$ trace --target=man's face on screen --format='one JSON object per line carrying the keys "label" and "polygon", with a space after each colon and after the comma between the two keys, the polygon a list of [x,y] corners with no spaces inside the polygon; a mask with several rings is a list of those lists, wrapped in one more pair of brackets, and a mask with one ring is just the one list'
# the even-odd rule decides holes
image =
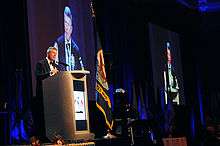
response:
{"label": "man's face on screen", "polygon": [[170,49],[167,49],[167,59],[169,64],[173,63],[172,62],[172,59]]}
{"label": "man's face on screen", "polygon": [[65,35],[66,39],[70,40],[71,39],[72,29],[72,22],[71,18],[64,14],[64,27]]}
{"label": "man's face on screen", "polygon": [[57,54],[57,50],[53,49],[52,48],[50,52],[48,52],[48,56],[47,56],[49,60],[55,61],[54,60],[56,59]]}

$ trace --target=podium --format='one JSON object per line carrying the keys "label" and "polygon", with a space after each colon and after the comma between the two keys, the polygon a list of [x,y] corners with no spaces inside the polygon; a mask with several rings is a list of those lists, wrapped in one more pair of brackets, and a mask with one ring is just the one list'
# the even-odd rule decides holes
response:
{"label": "podium", "polygon": [[90,133],[89,121],[88,100],[87,92],[86,75],[91,72],[84,70],[76,70],[74,71],[64,71],[60,72],[54,76],[52,76],[44,80],[43,81],[43,93],[44,111],[45,127],[46,135],[49,139],[53,139],[54,135],[60,135],[66,140],[87,140],[91,139],[95,136]]}

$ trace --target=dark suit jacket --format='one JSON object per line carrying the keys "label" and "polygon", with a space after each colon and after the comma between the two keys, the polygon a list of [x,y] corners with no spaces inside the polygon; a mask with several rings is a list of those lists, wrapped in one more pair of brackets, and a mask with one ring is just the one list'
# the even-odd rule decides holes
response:
{"label": "dark suit jacket", "polygon": [[50,77],[50,68],[47,60],[46,58],[40,61],[36,64],[35,74],[37,83],[36,86],[36,98],[33,98],[32,103],[32,109],[34,124],[35,130],[34,135],[38,136],[43,137],[45,136],[45,132],[44,115],[43,97],[43,93],[42,80],[44,80],[46,78]]}
{"label": "dark suit jacket", "polygon": [[42,84],[42,80],[50,76],[50,68],[47,60],[46,58],[42,60],[37,63],[36,66],[35,74],[37,82],[36,89],[36,94],[37,98],[41,98],[43,95]]}
{"label": "dark suit jacket", "polygon": [[[56,42],[58,45],[58,58],[60,62],[62,62],[66,63],[65,48],[65,40],[64,35],[60,36],[56,41]],[[73,54],[75,61],[74,71],[75,70],[81,70],[82,68],[80,62],[80,56],[79,49],[77,45],[73,40],[72,38],[71,40],[71,54]],[[65,71],[66,69],[67,68],[63,66],[61,70]]]}

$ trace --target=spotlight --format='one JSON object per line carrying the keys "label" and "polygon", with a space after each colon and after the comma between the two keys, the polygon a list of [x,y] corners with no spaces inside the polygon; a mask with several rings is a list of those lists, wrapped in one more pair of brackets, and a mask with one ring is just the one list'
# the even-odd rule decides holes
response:
{"label": "spotlight", "polygon": [[30,142],[32,146],[40,146],[40,141],[36,136],[32,136],[30,139]]}
{"label": "spotlight", "polygon": [[65,143],[63,138],[61,137],[63,136],[58,135],[56,135],[54,136],[52,142],[53,140],[53,144],[60,145],[64,145]]}
{"label": "spotlight", "polygon": [[115,90],[115,93],[120,93],[124,94],[125,92],[125,90],[121,88],[119,88]]}

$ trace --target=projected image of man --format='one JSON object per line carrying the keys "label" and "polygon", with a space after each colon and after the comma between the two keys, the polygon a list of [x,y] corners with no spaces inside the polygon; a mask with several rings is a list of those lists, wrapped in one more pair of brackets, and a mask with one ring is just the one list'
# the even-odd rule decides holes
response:
{"label": "projected image of man", "polygon": [[64,10],[64,34],[62,35],[55,41],[54,46],[55,47],[58,49],[58,62],[62,62],[67,64],[68,66],[62,68],[62,70],[70,71],[73,70],[79,70],[84,69],[83,64],[82,58],[81,58],[78,45],[77,44],[73,39],[72,36],[73,29],[73,25],[72,23],[73,19],[71,11],[69,7],[65,7]]}
{"label": "projected image of man", "polygon": [[171,43],[167,42],[166,52],[167,58],[166,64],[166,68],[164,72],[164,78],[165,94],[165,102],[167,105],[168,99],[169,97],[173,102],[177,103],[178,106],[179,104],[179,87],[177,77],[175,73],[174,69],[172,65],[172,56],[170,48],[170,44]]}

